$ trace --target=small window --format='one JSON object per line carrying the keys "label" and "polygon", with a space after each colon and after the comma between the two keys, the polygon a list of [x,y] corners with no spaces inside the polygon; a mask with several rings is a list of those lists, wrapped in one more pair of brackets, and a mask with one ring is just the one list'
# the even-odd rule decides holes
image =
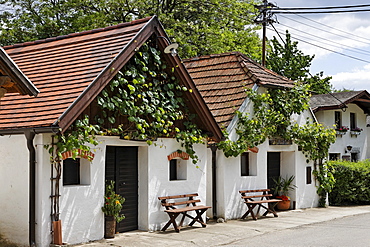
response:
{"label": "small window", "polygon": [[241,155],[240,165],[241,163],[241,176],[250,176],[249,158],[249,153],[247,152],[246,152]]}
{"label": "small window", "polygon": [[342,126],[342,122],[341,113],[340,111],[335,111],[335,124],[337,129],[338,129]]}
{"label": "small window", "polygon": [[356,129],[357,125],[356,120],[356,114],[354,113],[350,113],[350,130]]}
{"label": "small window", "polygon": [[312,168],[311,166],[307,166],[306,169],[306,184],[311,184],[312,182]]}
{"label": "small window", "polygon": [[358,154],[356,153],[351,153],[351,162],[358,162]]}
{"label": "small window", "polygon": [[171,159],[169,163],[169,179],[170,181],[181,180],[186,180],[187,178],[187,160],[179,159]]}
{"label": "small window", "polygon": [[329,153],[329,160],[339,160],[340,158],[340,153]]}
{"label": "small window", "polygon": [[82,159],[78,158],[74,159],[70,158],[68,158],[63,161],[63,185],[89,185],[91,182],[90,170],[91,164],[87,159],[82,158]]}
{"label": "small window", "polygon": [[76,185],[80,184],[80,158],[72,159],[73,158],[68,158],[63,161],[63,185]]}

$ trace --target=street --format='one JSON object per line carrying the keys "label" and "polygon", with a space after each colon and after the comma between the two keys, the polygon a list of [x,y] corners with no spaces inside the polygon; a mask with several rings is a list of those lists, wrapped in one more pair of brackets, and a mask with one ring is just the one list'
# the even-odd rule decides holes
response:
{"label": "street", "polygon": [[336,247],[341,246],[345,247],[354,246],[358,247],[363,246],[370,246],[370,213],[355,215],[323,222],[305,225],[293,228],[275,231],[256,236],[246,239],[236,241],[223,246],[270,246],[279,246],[283,247],[290,246],[300,246],[298,247],[315,246]]}
{"label": "street", "polygon": [[255,221],[251,219],[243,220],[230,220],[224,223],[217,223],[213,221],[208,222],[208,226],[204,228],[197,226],[182,229],[180,233],[176,233],[172,228],[164,232],[157,231],[153,232],[141,231],[134,231],[118,234],[112,239],[104,239],[88,243],[77,245],[82,247],[93,246],[105,247],[120,246],[131,246],[135,247],[148,246],[243,246],[253,247],[255,246],[262,247],[278,246],[318,247],[343,246],[370,247],[370,205],[362,206],[315,208],[291,210],[278,212],[279,217],[264,217]]}

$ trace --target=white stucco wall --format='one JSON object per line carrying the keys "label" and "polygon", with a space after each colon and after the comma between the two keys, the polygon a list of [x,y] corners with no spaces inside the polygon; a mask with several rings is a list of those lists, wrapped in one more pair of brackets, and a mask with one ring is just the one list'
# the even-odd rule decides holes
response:
{"label": "white stucco wall", "polygon": [[342,126],[350,127],[350,113],[356,113],[357,127],[362,128],[363,130],[360,135],[351,135],[349,130],[345,135],[338,135],[335,143],[330,146],[329,153],[335,153],[340,154],[341,158],[351,153],[345,150],[346,146],[350,145],[350,146],[359,148],[360,152],[358,158],[360,160],[370,158],[368,150],[368,139],[367,137],[368,129],[366,126],[366,115],[361,108],[360,108],[355,104],[348,104],[348,107],[345,112],[341,111],[340,109],[336,110],[330,110],[320,111],[315,114],[319,122],[326,126],[334,128],[335,120],[334,111],[340,111],[342,115]]}
{"label": "white stucco wall", "polygon": [[26,139],[24,135],[15,135],[11,136],[0,136],[0,155],[1,159],[0,164],[0,233],[3,238],[19,245],[28,245],[28,227],[29,189],[29,172],[28,151],[26,143]]}
{"label": "white stucco wall", "polygon": [[[314,182],[314,177],[312,177],[313,184],[306,184],[306,166],[312,166],[312,162],[307,164],[304,155],[299,151],[297,145],[269,145],[268,140],[258,146],[259,150],[257,154],[250,152],[250,169],[258,171],[255,173],[251,173],[255,176],[241,176],[240,169],[240,157],[232,157],[226,158],[221,150],[217,150],[217,201],[218,205],[217,210],[218,217],[222,217],[226,219],[231,219],[240,218],[246,212],[247,208],[243,202],[238,190],[257,189],[262,189],[267,188],[267,152],[281,152],[280,169],[281,177],[289,177],[294,175],[295,179],[294,183],[297,187],[295,190],[290,192],[289,195],[296,208],[303,208],[314,207],[318,205],[318,197],[316,193],[316,188]],[[310,110],[306,110],[301,115],[292,115],[292,121],[301,125],[306,123],[308,119],[313,123],[314,117]],[[228,129],[230,139],[235,141],[238,137],[235,131],[237,124],[237,118],[234,118]],[[241,110],[253,114],[252,102],[247,99]],[[265,92],[264,88],[256,88],[260,93]]]}
{"label": "white stucco wall", "polygon": [[172,139],[161,139],[157,141],[157,145],[148,146],[145,142],[137,142],[121,140],[117,137],[99,137],[100,145],[95,148],[95,157],[91,165],[91,181],[89,185],[69,186],[62,186],[61,209],[61,215],[63,226],[63,241],[72,244],[90,241],[103,238],[104,230],[104,216],[101,209],[103,203],[105,170],[105,152],[106,146],[139,146],[139,207],[138,211],[139,229],[152,231],[159,230],[168,220],[168,215],[164,212],[164,208],[160,205],[159,196],[198,192],[203,203],[201,204],[206,204],[206,176],[207,154],[206,145],[196,145],[195,149],[199,157],[200,161],[197,168],[192,164],[191,160],[187,161],[187,180],[169,181],[169,163],[166,156],[177,150],[181,149],[181,145]]}

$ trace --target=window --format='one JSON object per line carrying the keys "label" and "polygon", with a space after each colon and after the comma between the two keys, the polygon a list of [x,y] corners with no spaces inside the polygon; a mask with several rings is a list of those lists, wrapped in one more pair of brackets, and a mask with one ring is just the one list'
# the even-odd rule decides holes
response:
{"label": "window", "polygon": [[186,180],[187,178],[187,161],[182,159],[171,159],[169,163],[169,179],[170,181],[179,180]]}
{"label": "window", "polygon": [[311,184],[312,182],[312,168],[311,166],[307,166],[306,169],[306,184]]}
{"label": "window", "polygon": [[70,158],[63,160],[63,185],[75,185],[80,184],[80,159],[78,158],[74,159]]}
{"label": "window", "polygon": [[90,183],[90,162],[86,159],[82,159],[78,158],[74,159],[70,158],[68,158],[63,161],[63,185],[89,185]]}
{"label": "window", "polygon": [[250,176],[249,161],[249,154],[250,153],[246,152],[241,155],[240,165],[241,163],[241,176]]}
{"label": "window", "polygon": [[329,153],[329,160],[339,160],[340,158],[340,153]]}
{"label": "window", "polygon": [[338,129],[342,126],[342,122],[341,113],[340,111],[335,111],[335,124],[337,129]]}
{"label": "window", "polygon": [[350,113],[350,130],[352,130],[356,128],[357,127],[356,118],[356,114],[354,113]]}

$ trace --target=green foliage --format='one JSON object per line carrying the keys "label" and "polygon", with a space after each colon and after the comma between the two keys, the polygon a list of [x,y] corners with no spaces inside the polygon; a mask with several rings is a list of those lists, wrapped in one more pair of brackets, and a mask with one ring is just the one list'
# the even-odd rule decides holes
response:
{"label": "green foliage", "polygon": [[283,195],[287,196],[289,191],[293,190],[298,187],[297,186],[293,184],[295,177],[293,174],[292,176],[284,178],[280,176],[277,179],[273,179],[275,186],[273,189],[273,194],[275,195],[279,195],[279,196]]}
{"label": "green foliage", "polygon": [[292,140],[292,134],[286,130],[291,124],[290,118],[292,114],[298,114],[308,108],[308,104],[309,94],[306,85],[297,85],[290,89],[270,89],[265,93],[258,93],[250,89],[246,89],[246,93],[247,95],[253,103],[253,114],[251,115],[236,111],[238,118],[238,125],[236,129],[236,133],[239,138],[235,141],[230,140],[227,133],[224,130],[224,134],[227,138],[218,144],[219,148],[223,150],[226,157],[234,156],[235,157],[245,152],[248,148],[256,146],[264,142],[268,138],[279,136],[289,140]]}
{"label": "green foliage", "polygon": [[122,209],[123,205],[121,205],[125,202],[125,198],[117,194],[116,194],[115,190],[114,181],[106,181],[105,194],[104,198],[105,200],[104,204],[102,208],[103,213],[107,216],[114,216],[114,217],[118,223],[124,219],[126,219],[124,215],[120,213]]}
{"label": "green foliage", "polygon": [[[264,142],[266,138],[281,137],[287,140],[292,140],[299,146],[309,162],[310,160],[314,161],[315,167],[314,173],[319,182],[317,193],[321,196],[320,204],[325,206],[326,192],[330,192],[335,181],[323,162],[326,159],[330,145],[336,141],[335,129],[327,128],[316,122],[312,123],[308,121],[303,125],[299,125],[291,121],[292,114],[301,114],[304,110],[308,109],[308,102],[310,95],[308,91],[309,86],[304,84],[298,84],[291,89],[270,89],[265,93],[260,94],[250,89],[247,89],[247,95],[253,103],[253,115],[241,113],[237,111],[238,121],[236,132],[238,139],[234,141],[228,137],[228,133],[224,132],[226,140],[219,143],[218,147],[223,150],[226,157],[236,157],[246,151],[248,148],[256,146]],[[316,164],[320,166],[316,170]]]}
{"label": "green foliage", "polygon": [[328,155],[328,152],[331,144],[335,142],[336,139],[335,130],[331,128],[327,128],[320,124],[315,122],[316,123],[308,123],[304,125],[300,126],[296,124],[292,126],[291,131],[295,142],[301,149],[307,160],[306,159],[307,164],[310,160],[314,161],[315,168],[313,172],[319,183],[317,187],[317,192],[320,197],[319,202],[320,207],[326,207],[326,196],[332,189],[335,183],[335,180],[332,174],[330,169],[328,168],[328,164],[324,162]]}
{"label": "green foliage", "polygon": [[197,143],[203,143],[206,136],[192,121],[195,116],[188,111],[184,97],[184,93],[192,94],[192,91],[180,85],[174,74],[175,68],[169,68],[162,61],[160,51],[145,43],[134,56],[99,95],[96,101],[101,110],[96,114],[93,120],[86,116],[82,119],[78,119],[71,128],[63,134],[58,134],[59,141],[53,146],[45,146],[54,160],[54,151],[60,161],[62,152],[72,151],[74,159],[78,154],[77,149],[90,151],[89,144],[97,146],[96,135],[114,135],[121,136],[127,140],[146,140],[149,145],[156,139],[160,137],[174,137],[191,157],[194,164],[198,164],[198,158],[192,146]]}
{"label": "green foliage", "polygon": [[57,136],[58,139],[54,146],[52,145],[45,145],[45,148],[50,152],[52,162],[62,159],[62,153],[69,151],[72,151],[72,158],[76,158],[78,154],[78,149],[89,152],[90,148],[89,144],[96,146],[98,143],[96,139],[96,135],[102,134],[101,130],[99,125],[90,124],[89,116],[86,115],[81,119],[76,120],[74,124],[64,133],[58,133]]}
{"label": "green foliage", "polygon": [[0,4],[6,4],[9,11],[2,11],[0,15],[0,45],[5,45],[47,38],[96,28],[100,28],[149,16],[157,15],[163,24],[169,36],[173,36],[180,45],[179,53],[183,57],[190,57],[214,53],[220,53],[230,51],[240,51],[254,58],[259,58],[261,43],[255,30],[260,28],[253,23],[255,15],[253,5],[261,1],[248,0],[244,1],[224,0],[210,0],[206,1],[192,0],[181,1],[169,0],[164,1],[140,0],[43,0],[36,1],[29,0],[0,0]]}
{"label": "green foliage", "polygon": [[[192,159],[194,164],[198,163],[198,158],[193,148],[193,144],[198,143],[202,143],[205,137],[202,133],[192,121],[195,116],[189,113],[183,97],[184,93],[192,93],[185,87],[180,85],[174,74],[174,68],[168,68],[166,64],[162,62],[161,55],[158,50],[148,44],[144,44],[140,49],[96,99],[101,110],[101,114],[96,115],[95,121],[105,127],[105,133],[109,135],[122,135],[124,139],[147,140],[147,144],[152,144],[153,140],[159,137],[175,137]],[[117,124],[122,117],[127,117],[129,123]]]}
{"label": "green foliage", "polygon": [[364,160],[356,163],[347,161],[332,161],[328,162],[330,165],[330,169],[336,181],[334,186],[332,190],[329,194],[329,201],[331,205],[341,205],[364,204],[370,204],[370,160]]}
{"label": "green foliage", "polygon": [[286,40],[281,44],[275,36],[271,41],[270,39],[271,49],[267,56],[267,60],[266,61],[267,65],[266,67],[277,73],[290,79],[294,81],[302,82],[310,86],[310,90],[318,94],[325,94],[330,92],[333,90],[332,86],[330,82],[331,77],[323,77],[323,72],[317,73],[316,75],[312,76],[309,71],[310,66],[314,56],[304,55],[302,51],[298,49],[298,41],[293,42],[291,39],[291,36],[287,30],[286,33]]}

